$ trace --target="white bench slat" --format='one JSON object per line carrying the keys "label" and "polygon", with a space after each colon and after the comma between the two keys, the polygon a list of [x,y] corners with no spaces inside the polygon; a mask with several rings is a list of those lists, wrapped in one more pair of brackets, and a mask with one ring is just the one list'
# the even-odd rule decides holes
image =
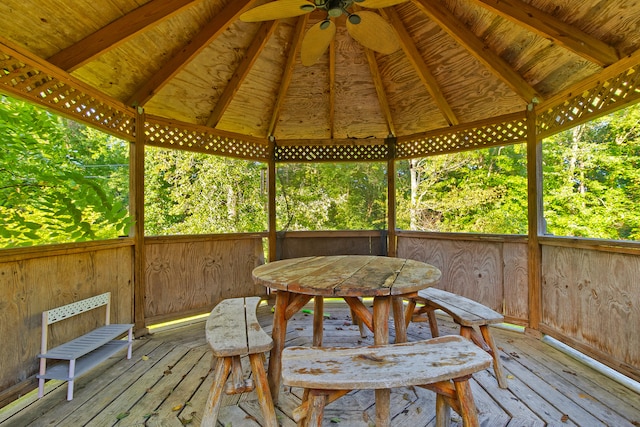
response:
{"label": "white bench slat", "polygon": [[418,292],[418,297],[430,302],[430,305],[434,306],[446,312],[456,319],[461,325],[470,326],[483,324],[500,323],[505,319],[503,315],[479,303],[468,298],[435,288],[426,288]]}
{"label": "white bench slat", "polygon": [[[73,360],[91,352],[113,340],[126,332],[133,327],[133,324],[112,324],[103,326],[89,332],[88,333],[47,351],[46,353],[37,354],[41,358],[64,360]],[[128,341],[122,341],[126,348]]]}
{"label": "white bench slat", "polygon": [[109,304],[110,300],[110,292],[99,295],[52,309],[45,312],[47,321],[47,324],[52,324],[59,321],[96,308]]}
{"label": "white bench slat", "polygon": [[37,378],[62,380],[66,381],[70,381],[90,370],[98,364],[114,355],[121,350],[127,348],[129,344],[126,340],[114,340],[102,345],[95,350],[77,359],[75,366],[75,371],[74,378],[69,378],[69,369],[68,364],[59,364],[48,368],[44,375],[37,375]]}
{"label": "white bench slat", "polygon": [[290,347],[284,349],[282,356],[282,371],[283,383],[289,386],[325,390],[384,389],[428,384],[464,376],[489,367],[492,360],[489,355],[465,338],[458,336],[445,336],[428,340],[391,345],[350,348]]}

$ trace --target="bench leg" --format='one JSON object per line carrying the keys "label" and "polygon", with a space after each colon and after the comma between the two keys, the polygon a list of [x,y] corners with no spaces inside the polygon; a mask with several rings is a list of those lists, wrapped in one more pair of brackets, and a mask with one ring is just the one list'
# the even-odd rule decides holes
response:
{"label": "bench leg", "polygon": [[70,401],[73,399],[74,387],[75,368],[75,364],[76,360],[72,359],[73,360],[69,360],[69,372],[68,370],[70,380],[68,381],[67,400]]}
{"label": "bench leg", "polygon": [[303,425],[306,427],[322,427],[324,406],[325,406],[327,398],[327,393],[323,390],[310,390],[308,395],[309,409],[305,420]]}
{"label": "bench leg", "polygon": [[479,423],[477,415],[477,409],[473,397],[468,379],[467,377],[463,379],[454,379],[454,384],[460,408],[460,414],[462,418],[464,427],[479,427]]}
{"label": "bench leg", "polygon": [[445,397],[440,394],[436,394],[436,427],[450,427],[451,423],[451,408],[448,403]]}
{"label": "bench leg", "polygon": [[263,353],[257,353],[255,354],[250,354],[249,357],[252,370],[256,383],[256,391],[264,419],[264,423],[265,427],[278,427],[278,425],[275,410],[271,396],[262,357]]}
{"label": "bench leg", "polygon": [[489,329],[488,325],[480,326],[480,331],[485,341],[491,350],[490,353],[493,359],[493,364],[494,370],[499,387],[504,389],[508,388],[508,386],[505,375],[503,371],[498,351]]}
{"label": "bench leg", "polygon": [[232,359],[231,357],[225,357],[221,359],[218,359],[215,368],[213,381],[203,416],[201,427],[215,427],[220,407],[223,387],[229,374],[231,369]]}
{"label": "bench leg", "polygon": [[399,297],[392,297],[392,308],[393,312],[394,324],[396,334],[395,339],[395,343],[402,343],[407,342],[407,325],[404,319],[404,309],[403,298]]}

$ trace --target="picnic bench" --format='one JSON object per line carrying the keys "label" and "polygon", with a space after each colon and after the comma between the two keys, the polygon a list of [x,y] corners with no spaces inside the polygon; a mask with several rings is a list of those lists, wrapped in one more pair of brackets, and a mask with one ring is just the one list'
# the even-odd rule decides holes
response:
{"label": "picnic bench", "polygon": [[[272,338],[261,328],[256,316],[256,310],[260,302],[261,297],[223,299],[211,312],[206,323],[206,339],[212,349],[213,357],[212,361],[215,365],[213,382],[210,391],[202,422],[202,427],[215,427],[221,403],[223,388],[227,394],[235,394],[249,392],[255,388],[264,419],[266,427],[278,427],[275,411],[264,367],[265,358],[264,353],[272,349],[273,343]],[[249,379],[244,379],[241,362],[241,356],[248,356],[256,385]],[[225,386],[230,376],[230,382]]]}
{"label": "picnic bench", "polygon": [[[122,349],[127,348],[127,359],[131,359],[132,345],[132,332],[133,324],[110,324],[110,302],[111,292],[103,293],[103,294],[42,312],[41,352],[37,356],[40,360],[40,367],[39,372],[36,376],[39,382],[38,391],[38,398],[43,398],[45,380],[50,379],[68,381],[67,397],[69,401],[73,399],[74,385],[75,379],[115,354]],[[68,319],[78,315],[105,306],[106,312],[104,325],[72,340],[48,350],[48,332],[49,326],[57,322]],[[49,359],[67,361],[67,364],[61,363],[48,367],[46,363]],[[128,332],[128,340],[116,339]]]}
{"label": "picnic bench", "polygon": [[[500,388],[508,388],[497,348],[491,334],[489,324],[503,323],[504,319],[503,315],[477,302],[459,295],[432,287],[418,291],[417,296],[409,299],[405,314],[405,321],[408,325],[410,321],[419,322],[428,321],[432,337],[438,337],[439,333],[435,310],[439,309],[452,317],[453,321],[460,326],[460,335],[470,339],[492,356],[495,375]],[[416,308],[416,303],[420,303],[424,305]],[[474,327],[479,328],[480,334],[476,331]]]}
{"label": "picnic bench", "polygon": [[[293,415],[295,421],[305,420],[303,425],[320,427],[322,423],[324,406],[352,390],[373,389],[387,389],[399,387],[418,386],[436,392],[436,427],[448,426],[451,407],[460,414],[465,427],[478,427],[477,411],[468,380],[472,374],[490,366],[491,357],[467,339],[460,336],[446,336],[417,342],[350,348],[322,347],[289,347],[282,351],[282,377],[284,385],[304,388],[306,397],[301,406],[294,410]],[[376,427],[390,427],[390,407],[382,407],[376,401]]]}

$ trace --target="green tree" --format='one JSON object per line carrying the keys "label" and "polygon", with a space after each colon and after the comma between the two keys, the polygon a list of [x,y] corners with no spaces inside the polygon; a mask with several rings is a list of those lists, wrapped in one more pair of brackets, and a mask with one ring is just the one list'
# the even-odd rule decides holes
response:
{"label": "green tree", "polygon": [[7,247],[113,238],[127,233],[130,222],[128,214],[128,143],[58,116],[24,102],[0,96],[0,202],[2,247]]}

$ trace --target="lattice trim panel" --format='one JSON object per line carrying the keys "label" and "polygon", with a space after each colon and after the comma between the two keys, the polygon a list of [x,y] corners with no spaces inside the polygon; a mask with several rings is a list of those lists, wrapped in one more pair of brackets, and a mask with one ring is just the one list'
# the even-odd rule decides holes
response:
{"label": "lattice trim panel", "polygon": [[108,105],[79,88],[66,83],[55,77],[43,72],[36,67],[21,61],[11,55],[1,51],[2,46],[0,44],[0,89],[6,93],[15,95],[54,110],[73,119],[90,124],[107,132],[128,140],[133,139],[135,119],[134,113]]}
{"label": "lattice trim panel", "polygon": [[269,161],[269,144],[265,141],[251,140],[241,135],[227,134],[203,127],[184,124],[177,124],[147,117],[145,129],[146,144],[164,148],[179,149],[231,157],[263,161]]}
{"label": "lattice trim panel", "polygon": [[445,132],[424,134],[419,137],[399,139],[396,148],[396,159],[404,159],[430,156],[440,154],[476,149],[480,149],[498,145],[504,145],[525,142],[527,130],[525,115],[512,115],[507,118],[503,117],[500,123],[483,123],[476,126],[452,129]]}
{"label": "lattice trim panel", "polygon": [[51,324],[90,310],[109,304],[110,300],[110,292],[99,295],[52,309],[45,312],[47,321],[47,324]]}
{"label": "lattice trim panel", "polygon": [[333,162],[344,161],[348,162],[367,161],[387,161],[389,154],[389,147],[385,144],[368,144],[364,145],[314,145],[276,146],[275,153],[275,158],[276,162]]}
{"label": "lattice trim panel", "polygon": [[607,80],[601,82],[596,86],[565,102],[548,110],[538,112],[538,136],[545,137],[585,122],[606,113],[628,105],[640,99],[640,65],[637,65]]}

